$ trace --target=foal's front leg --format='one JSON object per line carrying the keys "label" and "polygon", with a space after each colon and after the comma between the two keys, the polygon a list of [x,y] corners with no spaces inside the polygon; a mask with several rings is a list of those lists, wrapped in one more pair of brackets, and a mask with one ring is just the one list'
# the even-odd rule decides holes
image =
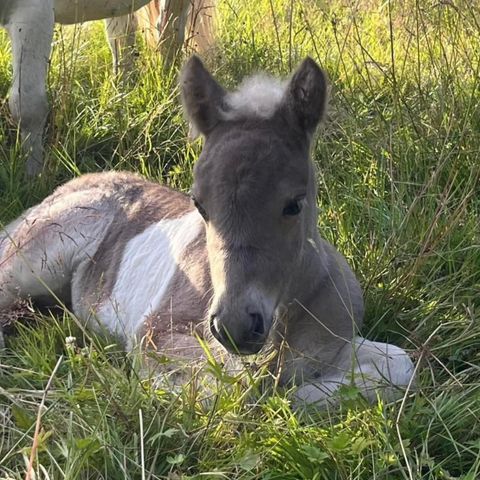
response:
{"label": "foal's front leg", "polygon": [[31,0],[27,2],[19,2],[19,6],[11,15],[6,25],[12,43],[13,63],[13,84],[10,92],[9,105],[13,117],[19,125],[24,150],[27,154],[26,168],[27,174],[32,175],[39,173],[43,166],[43,135],[48,113],[48,104],[46,90],[46,78],[54,26],[54,16],[52,0]]}
{"label": "foal's front leg", "polygon": [[393,401],[401,397],[407,388],[414,388],[414,366],[407,353],[402,349],[391,344],[370,341],[361,337],[355,337],[352,342],[345,345],[335,359],[335,366],[325,375],[313,381],[305,383],[295,392],[295,406],[300,406],[306,404],[315,404],[321,406],[338,402],[337,392],[342,385],[354,385],[368,401],[375,402],[378,395],[387,401]]}

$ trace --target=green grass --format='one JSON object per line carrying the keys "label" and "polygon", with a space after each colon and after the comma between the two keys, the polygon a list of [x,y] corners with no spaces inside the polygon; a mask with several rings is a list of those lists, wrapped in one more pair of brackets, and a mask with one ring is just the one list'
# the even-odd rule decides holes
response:
{"label": "green grass", "polygon": [[[335,479],[480,479],[480,10],[474,1],[458,0],[451,2],[361,0],[357,2],[273,0],[219,2],[218,48],[208,61],[220,80],[231,86],[250,72],[264,68],[274,74],[287,74],[307,53],[319,61],[329,74],[332,91],[329,114],[313,153],[319,169],[319,230],[347,256],[365,288],[367,309],[364,333],[368,338],[395,342],[412,352],[418,363],[419,388],[415,395],[398,404],[368,406],[347,394],[339,410],[294,414],[283,391],[263,396],[258,387],[262,375],[241,378],[225,376],[215,365],[208,365],[212,398],[202,401],[205,392],[189,382],[182,390],[156,386],[141,378],[136,357],[122,354],[112,342],[83,335],[69,315],[43,316],[36,312],[34,322],[21,324],[0,358],[0,478],[23,478],[32,445],[35,420],[46,384],[61,354],[63,358],[45,402],[35,478],[99,479],[142,478]],[[78,29],[58,30],[49,79],[52,113],[47,138],[47,175],[29,183],[22,180],[22,162],[6,101],[0,101],[0,222],[6,223],[47,195],[56,185],[83,172],[115,168],[132,170],[186,191],[200,144],[188,145],[185,126],[179,106],[175,71],[165,71],[154,55],[141,49],[136,80],[131,86],[117,84],[110,71],[110,57],[100,22]],[[0,99],[6,99],[11,76],[9,46],[5,35],[0,36]],[[74,335],[78,345],[66,346],[65,338]]]}

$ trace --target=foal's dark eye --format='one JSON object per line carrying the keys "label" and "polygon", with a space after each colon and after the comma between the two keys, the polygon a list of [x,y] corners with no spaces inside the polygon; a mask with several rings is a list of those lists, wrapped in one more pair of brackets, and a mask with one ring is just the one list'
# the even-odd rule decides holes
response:
{"label": "foal's dark eye", "polygon": [[197,211],[198,211],[205,221],[208,221],[208,216],[205,210],[202,206],[196,199],[194,196],[191,197],[195,207],[196,207]]}
{"label": "foal's dark eye", "polygon": [[297,215],[301,212],[303,205],[303,197],[299,197],[288,202],[286,206],[284,207],[283,212],[282,211],[283,216],[293,216]]}

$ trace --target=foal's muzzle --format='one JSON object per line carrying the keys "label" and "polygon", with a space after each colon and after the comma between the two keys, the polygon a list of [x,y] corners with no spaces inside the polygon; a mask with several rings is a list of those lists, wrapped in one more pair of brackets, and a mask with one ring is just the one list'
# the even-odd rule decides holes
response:
{"label": "foal's muzzle", "polygon": [[256,312],[254,313],[247,313],[244,319],[240,320],[236,323],[223,321],[221,317],[216,314],[212,314],[210,318],[210,326],[213,336],[228,350],[233,353],[245,355],[258,353],[265,343],[268,333],[270,322],[265,322],[264,316],[260,313]]}

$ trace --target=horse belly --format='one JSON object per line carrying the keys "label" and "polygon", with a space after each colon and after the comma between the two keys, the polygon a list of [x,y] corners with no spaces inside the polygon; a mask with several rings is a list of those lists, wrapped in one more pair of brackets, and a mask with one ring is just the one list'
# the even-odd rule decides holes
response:
{"label": "horse belly", "polygon": [[[145,334],[145,325],[161,321],[176,322],[177,318],[166,319],[164,313],[168,314],[168,300],[172,295],[172,290],[181,290],[176,292],[182,298],[181,292],[192,284],[182,270],[182,261],[191,245],[195,243],[202,234],[203,226],[201,218],[196,211],[191,211],[178,218],[165,219],[151,225],[130,240],[125,246],[112,291],[107,296],[96,310],[96,318],[100,323],[100,327],[123,339],[129,350],[134,344],[136,339]],[[178,278],[183,276],[187,278],[187,283],[177,282]],[[201,308],[193,313],[200,314]]]}
{"label": "horse belly", "polygon": [[66,24],[80,23],[86,21],[97,20],[124,15],[131,13],[146,5],[151,0],[79,0],[75,1],[67,0],[54,0],[55,21],[59,23]]}

